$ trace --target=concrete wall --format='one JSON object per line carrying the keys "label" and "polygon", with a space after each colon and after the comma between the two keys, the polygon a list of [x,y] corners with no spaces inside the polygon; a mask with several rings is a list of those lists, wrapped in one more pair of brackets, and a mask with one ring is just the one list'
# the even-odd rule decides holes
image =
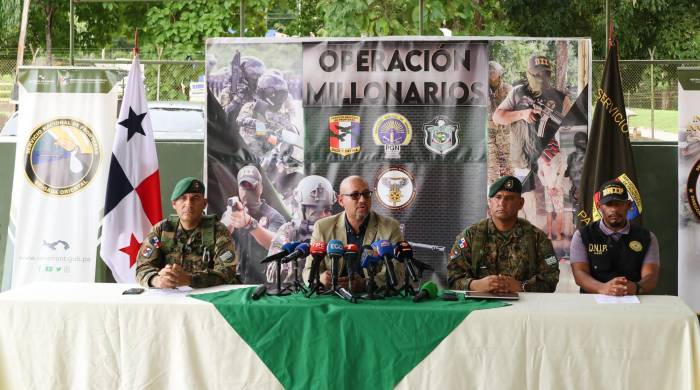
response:
{"label": "concrete wall", "polygon": [[[662,262],[660,283],[655,293],[677,295],[677,146],[675,142],[669,143],[652,143],[634,143],[633,147],[643,202],[644,224],[655,232],[659,240]],[[185,176],[203,177],[203,149],[202,142],[158,142],[157,149],[159,158],[164,214],[169,214],[172,210],[169,199],[169,193],[176,181]],[[8,224],[15,150],[15,143],[0,143],[0,280],[2,280],[3,265]],[[111,275],[99,261],[96,281],[110,281]]]}

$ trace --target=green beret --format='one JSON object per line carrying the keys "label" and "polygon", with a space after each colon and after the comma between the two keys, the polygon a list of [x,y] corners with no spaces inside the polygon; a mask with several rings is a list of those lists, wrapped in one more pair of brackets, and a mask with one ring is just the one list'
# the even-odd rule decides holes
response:
{"label": "green beret", "polygon": [[204,194],[205,190],[204,184],[199,180],[193,177],[187,177],[180,180],[175,186],[172,193],[171,197],[171,201],[174,201],[181,196],[187,193],[197,193]]}
{"label": "green beret", "polygon": [[505,191],[517,193],[519,194],[522,193],[522,184],[519,179],[513,176],[503,176],[496,180],[490,187],[488,193],[488,197],[491,198],[495,196],[499,191]]}

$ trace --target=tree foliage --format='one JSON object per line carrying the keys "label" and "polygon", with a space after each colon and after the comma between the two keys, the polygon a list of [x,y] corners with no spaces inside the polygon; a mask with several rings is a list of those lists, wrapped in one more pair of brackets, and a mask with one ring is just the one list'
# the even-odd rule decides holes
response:
{"label": "tree foliage", "polygon": [[[260,37],[271,27],[292,36],[360,37],[365,36],[419,35],[419,0],[171,0],[161,2],[75,3],[76,23],[75,47],[79,55],[99,53],[102,48],[131,49],[134,29],[140,29],[140,43],[145,57],[155,58],[156,48],[163,49],[163,59],[203,59],[205,39],[209,37],[239,36],[240,1],[244,1],[245,17],[244,36]],[[592,37],[594,58],[604,58],[606,50],[605,34],[606,28],[604,1],[572,0],[565,2],[554,0],[481,0],[459,1],[425,0],[423,35],[442,35],[441,28],[450,29],[453,35],[502,35],[544,37]],[[620,45],[622,59],[647,59],[651,48],[655,51],[655,58],[693,59],[700,57],[700,21],[697,17],[700,7],[695,0],[610,0],[610,7]],[[69,47],[69,0],[32,0],[27,35],[27,48],[46,50],[49,41],[54,48],[65,50]],[[0,4],[0,48],[14,48],[18,37],[21,0],[3,0]]]}

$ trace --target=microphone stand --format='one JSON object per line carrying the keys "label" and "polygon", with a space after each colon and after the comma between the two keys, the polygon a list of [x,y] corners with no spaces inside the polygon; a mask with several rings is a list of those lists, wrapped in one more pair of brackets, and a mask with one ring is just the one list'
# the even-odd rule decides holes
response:
{"label": "microphone stand", "polygon": [[298,266],[298,259],[293,259],[293,270],[294,278],[293,282],[289,286],[285,287],[285,290],[288,290],[293,293],[298,292],[307,293],[306,287],[301,283],[299,279]]}
{"label": "microphone stand", "polygon": [[289,295],[292,291],[287,288],[282,289],[281,280],[281,258],[276,260],[276,265],[275,269],[276,273],[276,289],[266,293],[266,295],[270,295],[283,296]]}
{"label": "microphone stand", "polygon": [[334,294],[339,297],[352,303],[357,303],[357,298],[353,296],[349,291],[338,285],[338,267],[337,263],[338,259],[336,256],[331,256],[331,289],[322,293],[322,295]]}
{"label": "microphone stand", "polygon": [[309,278],[309,291],[305,293],[306,298],[310,298],[314,294],[319,295],[323,294],[321,292],[323,285],[320,281],[320,275],[319,268],[321,259],[312,259],[312,265]]}
{"label": "microphone stand", "polygon": [[377,285],[375,280],[376,272],[376,266],[367,267],[368,273],[368,277],[366,283],[366,293],[361,296],[362,299],[373,300],[384,299],[383,295],[376,293],[377,289]]}
{"label": "microphone stand", "polygon": [[385,274],[386,274],[384,290],[384,296],[389,297],[399,295],[399,291],[395,289],[396,280],[396,276],[394,270],[393,264],[391,259],[384,258],[384,262],[386,271]]}
{"label": "microphone stand", "polygon": [[401,289],[404,297],[415,296],[417,293],[411,284],[411,281],[419,283],[419,279],[416,275],[414,267],[410,258],[405,258],[403,262],[406,273],[404,280],[404,283]]}

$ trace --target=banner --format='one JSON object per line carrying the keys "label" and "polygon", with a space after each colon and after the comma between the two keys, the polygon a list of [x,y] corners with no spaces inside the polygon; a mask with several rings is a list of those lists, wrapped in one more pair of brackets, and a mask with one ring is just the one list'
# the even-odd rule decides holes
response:
{"label": "banner", "polygon": [[[228,210],[227,199],[240,196],[236,173],[245,165],[254,164],[262,174],[263,200],[288,221],[295,211],[294,187],[307,174],[327,177],[336,189],[342,179],[350,175],[361,175],[374,191],[372,209],[399,220],[406,239],[413,243],[416,257],[437,267],[433,280],[445,284],[448,250],[459,231],[487,215],[486,195],[488,184],[500,175],[513,173],[509,156],[490,158],[510,148],[509,126],[502,125],[500,134],[486,133],[494,102],[489,60],[502,61],[502,80],[527,90],[526,71],[530,57],[541,55],[551,59],[552,85],[545,88],[545,95],[555,98],[534,100],[545,105],[544,134],[520,137],[531,143],[546,144],[555,137],[559,145],[556,160],[562,178],[551,184],[558,188],[557,209],[550,211],[557,221],[568,221],[555,235],[560,239],[559,254],[566,257],[574,213],[568,196],[571,180],[563,175],[582,158],[567,165],[577,132],[587,133],[589,53],[590,40],[485,40],[458,38],[389,38],[375,39],[295,39],[277,40],[220,38],[207,40],[207,167],[209,212],[221,214]],[[542,210],[537,224],[545,230],[547,218],[536,162],[544,148],[529,156],[535,163],[528,166],[531,176],[534,210]],[[243,253],[242,264],[260,262],[259,254],[267,251],[263,244],[234,231],[234,240]],[[571,108],[580,96],[584,102],[578,111]],[[510,91],[502,89],[502,101]],[[249,248],[261,246],[257,253]]]}
{"label": "banner", "polygon": [[698,199],[698,192],[700,185],[700,68],[678,68],[678,102],[679,132],[678,136],[679,162],[678,177],[679,189],[678,264],[678,294],[695,312],[700,313],[700,248],[700,203]]}
{"label": "banner", "polygon": [[614,179],[620,182],[626,187],[633,207],[628,212],[627,219],[633,222],[641,223],[642,217],[642,202],[635,170],[634,161],[629,136],[629,130],[624,102],[623,91],[619,70],[617,41],[613,40],[610,46],[604,68],[600,88],[593,94],[596,102],[588,146],[585,157],[581,181],[581,207],[577,214],[579,225],[586,225],[601,218],[597,208],[598,190],[603,183]]}
{"label": "banner", "polygon": [[142,241],[156,223],[162,219],[162,210],[160,192],[160,183],[157,154],[148,107],[139,59],[137,54],[132,62],[117,123],[113,150],[110,164],[105,201],[102,234],[102,243],[100,249],[101,258],[109,267],[116,281],[122,283],[135,283],[135,264]]}
{"label": "banner", "polygon": [[11,287],[38,281],[93,282],[94,278],[98,233],[102,211],[109,154],[104,151],[111,149],[117,108],[117,84],[123,76],[118,70],[78,68],[21,68],[18,76],[20,105],[11,210],[11,219],[14,223],[14,252]]}

